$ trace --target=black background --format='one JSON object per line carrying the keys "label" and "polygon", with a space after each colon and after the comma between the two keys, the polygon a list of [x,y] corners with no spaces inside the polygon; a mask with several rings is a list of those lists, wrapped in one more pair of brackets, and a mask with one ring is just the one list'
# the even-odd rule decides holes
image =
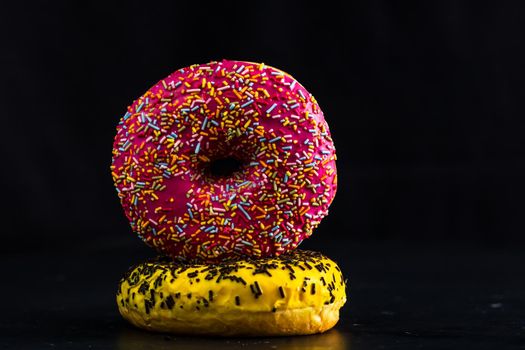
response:
{"label": "black background", "polygon": [[[10,1],[0,5],[0,251],[1,287],[0,348],[120,348],[124,349],[205,348],[334,348],[322,342],[337,340],[340,349],[411,348],[525,348],[525,257],[523,253],[525,194],[525,2],[429,1],[406,2],[369,0],[336,2],[262,1],[233,2],[175,1],[80,2]],[[155,254],[132,233],[122,211],[110,176],[111,151],[117,123],[129,104],[159,80],[180,67],[224,58],[263,62],[289,72],[314,94],[324,112],[337,147],[339,188],[328,217],[302,247],[319,250],[338,262],[349,281],[349,302],[342,310],[341,321],[329,337],[286,338],[263,340],[208,340],[151,335],[131,328],[117,313],[114,297],[117,281],[129,266]]]}
{"label": "black background", "polygon": [[160,79],[182,66],[225,58],[265,62],[289,72],[314,94],[324,111],[337,146],[340,187],[330,215],[323,222],[316,236],[376,239],[442,240],[506,245],[524,241],[525,153],[524,141],[525,53],[525,12],[523,3],[495,3],[445,1],[412,3],[381,1],[322,2],[315,4],[273,1],[236,3],[228,2],[127,2],[124,7],[115,3],[39,2],[8,2],[1,13],[2,36],[1,61],[2,76],[0,149],[2,161],[2,250],[35,249],[69,248],[84,240],[102,245],[108,235],[124,240],[133,239],[114,191],[109,169],[115,127],[127,106]]}

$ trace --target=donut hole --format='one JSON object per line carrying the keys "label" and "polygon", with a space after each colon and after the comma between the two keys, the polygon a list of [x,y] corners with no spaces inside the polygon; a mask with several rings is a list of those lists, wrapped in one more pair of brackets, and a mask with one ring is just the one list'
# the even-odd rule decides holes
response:
{"label": "donut hole", "polygon": [[243,169],[244,165],[243,161],[237,158],[232,156],[224,157],[213,159],[208,163],[205,169],[205,173],[208,177],[215,178],[224,178],[233,176],[235,173],[239,172]]}

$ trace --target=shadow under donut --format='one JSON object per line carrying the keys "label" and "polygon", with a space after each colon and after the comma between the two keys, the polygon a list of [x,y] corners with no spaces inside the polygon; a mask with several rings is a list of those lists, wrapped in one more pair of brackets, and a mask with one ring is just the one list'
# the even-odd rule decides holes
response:
{"label": "shadow under donut", "polygon": [[248,349],[252,350],[265,349],[297,350],[301,349],[308,350],[341,350],[350,348],[349,339],[336,329],[333,329],[325,333],[321,334],[302,336],[246,338],[197,337],[152,333],[129,327],[125,327],[119,335],[117,342],[117,348],[123,350],[144,350],[153,349],[157,350],[168,349],[210,349],[217,350]]}

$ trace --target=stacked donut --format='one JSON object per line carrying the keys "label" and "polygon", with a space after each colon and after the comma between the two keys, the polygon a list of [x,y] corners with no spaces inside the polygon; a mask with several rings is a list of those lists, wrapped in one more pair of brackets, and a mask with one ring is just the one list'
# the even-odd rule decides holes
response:
{"label": "stacked donut", "polygon": [[312,334],[330,329],[338,321],[340,309],[346,300],[344,279],[336,263],[319,253],[295,249],[313,231],[327,214],[337,188],[336,155],[328,126],[314,97],[290,75],[278,69],[258,63],[225,60],[181,68],[156,84],[130,106],[118,125],[113,150],[112,175],[122,206],[132,228],[144,242],[160,253],[159,257],[132,267],[120,282],[117,297],[119,312],[131,323],[145,329],[177,333],[220,335],[267,335]]}

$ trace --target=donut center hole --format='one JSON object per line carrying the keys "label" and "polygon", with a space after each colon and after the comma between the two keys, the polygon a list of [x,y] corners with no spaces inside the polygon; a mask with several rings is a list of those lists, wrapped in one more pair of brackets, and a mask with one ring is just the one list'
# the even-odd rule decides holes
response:
{"label": "donut center hole", "polygon": [[240,160],[234,157],[228,156],[230,157],[225,157],[212,160],[208,165],[206,171],[207,174],[212,177],[229,177],[242,169],[244,163]]}

